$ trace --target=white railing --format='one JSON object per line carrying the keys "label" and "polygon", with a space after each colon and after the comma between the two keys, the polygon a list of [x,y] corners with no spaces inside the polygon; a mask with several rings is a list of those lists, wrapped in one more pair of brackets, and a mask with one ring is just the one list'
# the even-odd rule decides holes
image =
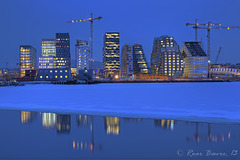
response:
{"label": "white railing", "polygon": [[240,76],[240,69],[232,68],[212,68],[211,71],[212,74],[227,74],[236,75]]}

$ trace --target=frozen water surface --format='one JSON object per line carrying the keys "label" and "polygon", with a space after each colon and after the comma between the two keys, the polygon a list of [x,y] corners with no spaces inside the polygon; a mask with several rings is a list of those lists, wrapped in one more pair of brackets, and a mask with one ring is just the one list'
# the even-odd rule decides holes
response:
{"label": "frozen water surface", "polygon": [[166,118],[185,119],[200,120],[202,119],[240,122],[240,104],[239,100],[240,82],[217,82],[215,83],[137,83],[125,84],[127,83],[109,84],[83,85],[54,85],[48,84],[32,85],[28,85],[21,87],[0,87],[0,109],[6,109],[38,111],[55,111],[72,113],[114,116],[121,116],[149,118]]}

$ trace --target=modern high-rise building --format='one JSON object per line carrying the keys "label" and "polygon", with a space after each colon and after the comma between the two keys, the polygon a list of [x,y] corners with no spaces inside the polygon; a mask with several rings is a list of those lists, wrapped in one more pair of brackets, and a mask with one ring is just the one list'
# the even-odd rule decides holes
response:
{"label": "modern high-rise building", "polygon": [[42,50],[42,55],[43,56],[39,57],[39,69],[51,69],[55,68],[55,64],[56,48],[56,42],[54,38],[43,38],[42,41],[42,46],[41,44]]}
{"label": "modern high-rise building", "polygon": [[182,76],[183,72],[184,64],[182,55],[176,42],[172,37],[165,35],[163,36],[154,38],[153,48],[151,56],[151,73],[154,75],[167,75],[170,77],[174,77],[172,76],[178,77]]}
{"label": "modern high-rise building", "polygon": [[117,32],[106,32],[104,36],[103,56],[103,62],[104,76],[107,77],[113,77],[117,75],[119,75],[120,65],[119,50],[119,33]]}
{"label": "modern high-rise building", "polygon": [[42,56],[56,56],[56,40],[53,38],[43,38],[42,41],[42,46],[41,44],[42,50]]}
{"label": "modern high-rise building", "polygon": [[70,38],[69,33],[56,33],[56,59],[55,57],[56,68],[60,68],[62,67],[67,68],[71,68],[71,64],[70,47]]}
{"label": "modern high-rise building", "polygon": [[78,74],[78,70],[82,70],[89,69],[90,61],[90,52],[88,42],[89,41],[77,40],[77,42],[75,46],[76,57],[76,61],[77,67],[76,65],[77,71]]}
{"label": "modern high-rise building", "polygon": [[146,74],[150,74],[150,72],[147,62],[145,55],[143,51],[142,45],[138,44],[134,44],[133,47],[132,52],[133,50],[133,74],[135,75]]}
{"label": "modern high-rise building", "polygon": [[200,42],[183,42],[183,44],[181,48],[181,52],[183,56],[185,63],[184,73],[183,75],[184,77],[195,78],[207,78],[208,74],[208,57],[202,48]]}
{"label": "modern high-rise building", "polygon": [[36,49],[29,45],[21,45],[20,48],[20,76],[23,77],[25,76],[25,71],[28,70],[37,69],[37,62]]}
{"label": "modern high-rise building", "polygon": [[132,72],[133,63],[132,58],[132,46],[131,46],[127,44],[126,44],[122,47],[121,56],[121,77],[128,78],[126,77],[131,77],[133,73]]}

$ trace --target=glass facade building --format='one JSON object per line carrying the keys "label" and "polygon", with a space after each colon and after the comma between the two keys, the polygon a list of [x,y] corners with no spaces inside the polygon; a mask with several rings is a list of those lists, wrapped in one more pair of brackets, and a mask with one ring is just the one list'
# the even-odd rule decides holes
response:
{"label": "glass facade building", "polygon": [[184,73],[183,75],[184,77],[195,78],[207,78],[208,74],[208,57],[202,48],[200,42],[183,42],[183,44],[181,48],[181,52],[183,56],[185,63]]}
{"label": "glass facade building", "polygon": [[103,56],[103,62],[104,76],[107,77],[114,77],[115,75],[119,75],[120,68],[120,64],[119,51],[120,53],[119,44],[119,33],[117,32],[106,32],[104,36]]}
{"label": "glass facade building", "polygon": [[51,69],[56,67],[55,64],[56,48],[56,42],[54,38],[44,38],[43,37],[41,46],[42,48],[42,55],[43,56],[39,57],[39,69]]}
{"label": "glass facade building", "polygon": [[135,75],[146,74],[150,74],[150,72],[147,62],[145,55],[143,51],[142,45],[138,44],[134,44],[132,48],[133,54],[133,74]]}
{"label": "glass facade building", "polygon": [[56,33],[56,59],[55,57],[56,68],[60,68],[62,67],[67,68],[71,68],[71,64],[70,47],[70,38],[69,33]]}
{"label": "glass facade building", "polygon": [[56,56],[56,42],[54,38],[43,38],[42,41],[42,46],[41,44],[42,50],[42,56]]}
{"label": "glass facade building", "polygon": [[77,40],[77,42],[75,46],[76,58],[77,70],[77,74],[79,69],[80,70],[89,69],[90,62],[89,64],[90,58],[90,52],[88,42],[89,41]]}
{"label": "glass facade building", "polygon": [[21,45],[20,48],[20,76],[22,77],[26,76],[25,75],[26,70],[30,70],[34,69],[33,70],[37,69],[37,62],[36,49],[29,45]]}
{"label": "glass facade building", "polygon": [[184,63],[182,55],[176,42],[172,37],[165,35],[163,36],[154,38],[153,48],[151,56],[151,73],[154,75],[167,75],[170,77],[178,77],[182,76],[183,73]]}
{"label": "glass facade building", "polygon": [[128,45],[129,44],[125,44],[122,48],[121,55],[121,77],[126,78],[131,77],[132,75],[132,69],[133,65],[132,60],[132,46]]}

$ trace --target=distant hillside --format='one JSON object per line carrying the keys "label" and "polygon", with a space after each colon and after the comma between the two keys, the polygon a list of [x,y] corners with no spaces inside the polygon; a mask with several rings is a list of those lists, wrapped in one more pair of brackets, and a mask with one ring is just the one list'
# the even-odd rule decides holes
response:
{"label": "distant hillside", "polygon": [[98,68],[102,68],[103,67],[103,63],[99,61],[94,61],[93,63],[93,67],[94,69]]}

